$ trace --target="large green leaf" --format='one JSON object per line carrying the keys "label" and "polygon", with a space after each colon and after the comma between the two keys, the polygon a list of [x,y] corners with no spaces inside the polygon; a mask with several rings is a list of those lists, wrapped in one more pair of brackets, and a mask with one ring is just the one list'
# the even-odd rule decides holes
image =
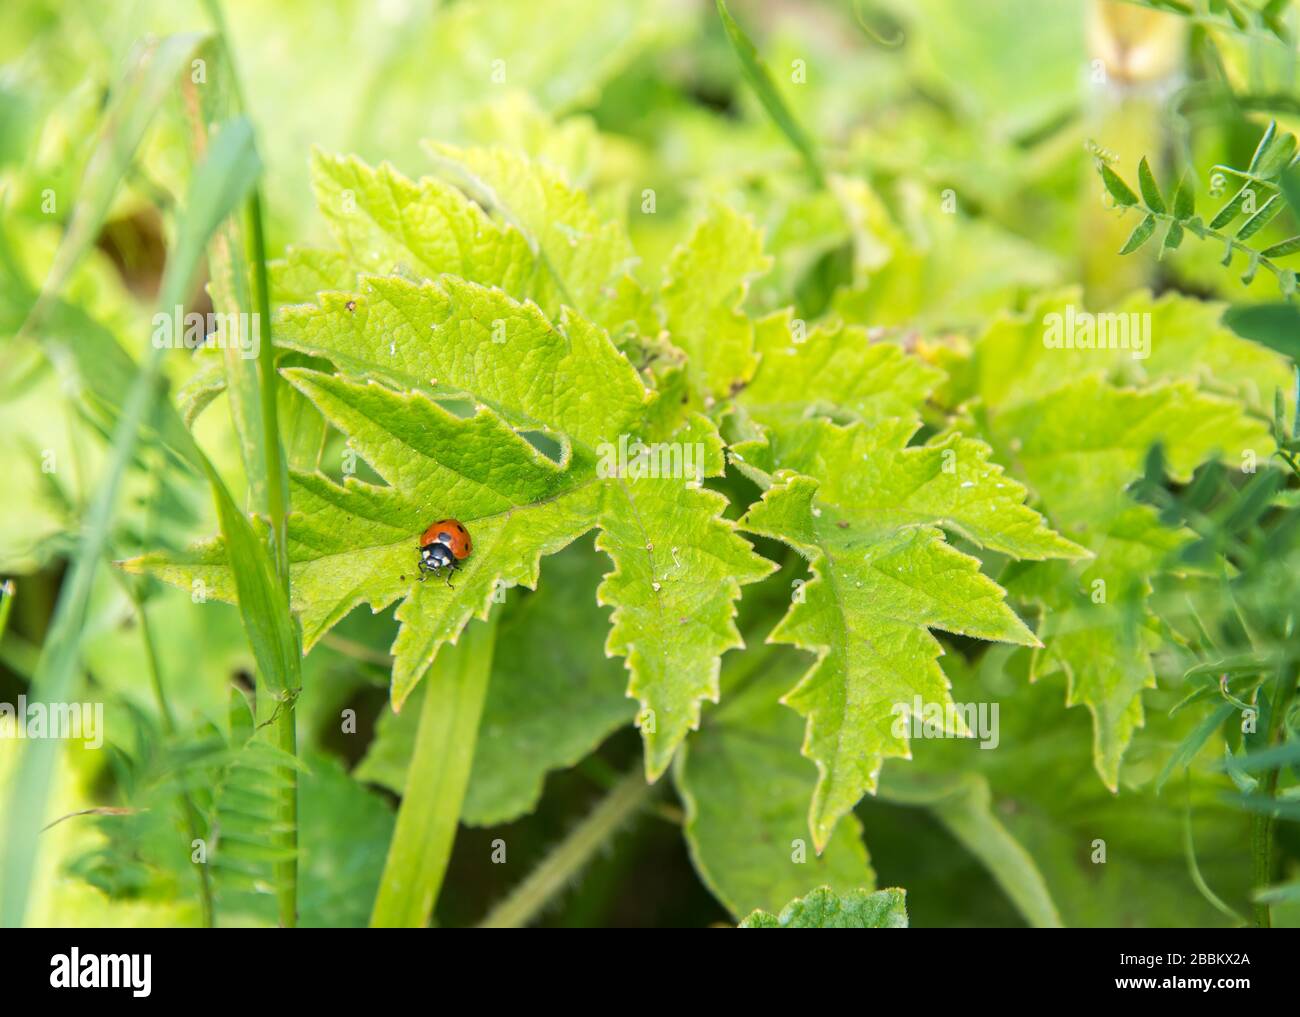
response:
{"label": "large green leaf", "polygon": [[[608,623],[592,592],[601,577],[602,563],[585,540],[543,561],[542,580],[536,593],[509,596],[502,617],[462,820],[474,826],[512,821],[536,807],[547,772],[577,763],[617,728],[632,721],[635,710],[625,695],[617,662],[603,657],[604,630]],[[376,736],[355,773],[359,779],[378,783],[399,794],[403,792],[424,686],[412,694],[407,710],[382,715]]]}
{"label": "large green leaf", "polygon": [[643,303],[639,287],[630,274],[636,258],[623,223],[603,217],[585,194],[552,166],[505,147],[466,148],[430,143],[426,147],[439,167],[478,201],[495,210],[505,224],[521,230],[538,263],[537,300],[552,315],[562,304],[581,311],[594,322],[616,332],[628,318],[639,318]]}
{"label": "large green leaf", "polygon": [[940,526],[946,526],[987,547],[1029,558],[1078,555],[1080,549],[1045,529],[1040,518],[1021,504],[1024,490],[985,463],[986,448],[970,441],[961,475],[942,472],[944,446],[904,447],[912,425],[840,428],[823,422],[808,439],[809,458],[790,460],[817,467],[819,479],[796,473],[776,482],[741,522],[746,530],[789,543],[810,561],[813,577],[770,638],[815,652],[819,660],[784,701],[809,718],[804,752],[817,763],[820,777],[808,816],[816,845],[824,847],[837,821],[868,791],[874,791],[882,759],[907,754],[907,738],[898,732],[897,710],[912,712],[914,697],[942,704],[949,702],[948,686],[936,662],[942,650],[929,629],[1034,646],[1038,641],[1005,603],[1003,590],[981,573],[979,561],[945,543]]}
{"label": "large green leaf", "polygon": [[687,372],[696,390],[708,401],[725,398],[744,386],[752,377],[757,366],[753,322],[738,309],[746,294],[750,278],[766,271],[771,261],[763,254],[762,236],[754,224],[726,205],[716,203],[685,243],[674,252],[661,299],[672,341],[688,355]]}
{"label": "large green leaf", "polygon": [[820,854],[808,844],[807,804],[815,776],[799,754],[802,725],[794,714],[780,705],[779,698],[797,676],[803,663],[789,650],[770,649],[729,659],[723,669],[723,705],[706,713],[700,732],[692,736],[675,761],[673,778],[686,807],[686,837],[696,869],[714,894],[737,919],[758,907],[776,911],[791,899],[823,884],[841,893],[875,885],[875,876],[862,841],[862,824],[853,816],[847,818]]}
{"label": "large green leaf", "polygon": [[[1120,758],[1144,717],[1139,693],[1155,684],[1150,655],[1154,644],[1145,606],[1151,574],[1178,537],[1158,526],[1153,510],[1137,506],[1123,491],[1139,476],[1149,447],[1162,442],[1175,479],[1186,481],[1197,465],[1218,454],[1245,463],[1247,450],[1262,459],[1273,448],[1264,420],[1242,403],[1264,403],[1269,387],[1285,377],[1281,358],[1251,346],[1216,324],[1218,308],[1181,297],[1134,297],[1119,309],[1130,339],[1125,349],[1114,338],[1123,334],[1111,327],[1109,343],[1071,344],[1056,343],[1085,312],[1077,291],[1068,291],[1038,300],[1024,316],[1006,316],[985,330],[969,362],[954,365],[951,397],[968,400],[971,424],[1005,457],[1014,475],[1034,491],[1051,523],[1092,552],[1093,560],[1079,567],[1041,566],[1017,578],[1014,593],[1045,608],[1039,634],[1047,647],[1036,658],[1036,676],[1062,670],[1068,678],[1068,703],[1085,705],[1095,714],[1095,766],[1108,787],[1118,787]],[[1135,348],[1134,337],[1146,333],[1145,348]],[[1230,395],[1211,394],[1197,386],[1216,388]]]}
{"label": "large green leaf", "polygon": [[740,928],[905,928],[908,924],[904,890],[890,889],[873,892],[857,890],[839,895],[827,887],[820,887],[803,898],[793,900],[776,915],[759,910],[752,913],[741,923]]}
{"label": "large green leaf", "polygon": [[[630,694],[641,701],[648,774],[661,775],[685,733],[698,723],[700,699],[717,699],[718,656],[742,643],[732,620],[741,585],[763,578],[771,569],[721,516],[727,500],[698,484],[723,470],[717,430],[699,415],[659,412],[662,394],[650,389],[601,328],[567,307],[551,322],[538,304],[448,273],[432,281],[362,274],[355,293],[322,292],[319,305],[291,307],[282,316],[276,340],[298,352],[325,359],[367,383],[294,367],[283,372],[384,480],[385,486],[296,472],[289,538],[294,607],[301,613],[307,648],[359,603],[379,610],[400,599],[392,696],[399,709],[442,645],[455,639],[470,617],[483,617],[503,585],[537,586],[539,561],[595,527],[601,530],[597,545],[615,564],[599,588],[600,602],[614,608],[607,651],[627,658]],[[489,180],[505,194],[530,239],[554,247],[570,228],[595,229],[604,241],[549,260],[573,289],[605,284],[623,270],[625,237],[594,220],[580,191],[542,187],[535,169],[474,152],[460,154],[480,184]],[[415,568],[418,536],[431,521],[448,516],[461,519],[471,530],[475,547],[451,590],[439,582],[420,583]],[[180,556],[150,556],[132,565],[185,585],[199,577],[217,598],[228,597],[232,581],[217,545],[208,544]],[[415,250],[427,205],[452,198],[436,187],[353,225],[369,238],[375,229]],[[677,469],[641,470],[618,459],[643,438],[675,441]],[[476,272],[517,234],[505,229],[459,267]],[[557,462],[537,450],[538,431],[560,445]],[[361,180],[366,171],[348,163],[346,180]],[[476,404],[472,416],[459,415],[466,399]]]}

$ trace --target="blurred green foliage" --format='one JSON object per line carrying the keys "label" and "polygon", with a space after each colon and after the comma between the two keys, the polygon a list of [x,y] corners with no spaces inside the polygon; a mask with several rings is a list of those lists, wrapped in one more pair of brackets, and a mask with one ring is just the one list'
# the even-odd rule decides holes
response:
{"label": "blurred green foliage", "polygon": [[[1261,136],[1300,130],[1294,8],[1245,1],[1191,20],[1153,3],[735,0],[727,6],[765,64],[776,99],[761,100],[711,1],[395,0],[325,4],[230,2],[223,7],[258,142],[277,301],[314,302],[317,289],[359,290],[358,270],[424,279],[400,248],[366,250],[386,229],[341,234],[320,199],[333,153],[390,163],[415,180],[439,169],[424,141],[469,152],[499,147],[565,181],[636,255],[617,300],[595,287],[582,313],[606,326],[634,367],[752,459],[706,481],[738,521],[790,462],[747,385],[769,390],[793,319],[836,350],[885,347],[904,365],[877,397],[845,397],[834,364],[801,380],[798,413],[829,429],[915,416],[907,450],[977,438],[1055,531],[1096,556],[1085,562],[1012,561],[997,544],[954,525],[948,538],[1036,635],[1009,646],[953,623],[936,637],[953,701],[1000,705],[997,748],[958,738],[913,738],[907,752],[876,752],[870,793],[851,807],[818,857],[806,815],[818,778],[802,717],[783,702],[815,660],[800,640],[768,640],[809,574],[805,550],[784,531],[748,538],[780,570],[744,589],[736,625],[746,645],[721,657],[720,690],[660,781],[585,854],[579,839],[598,802],[643,763],[623,664],[606,654],[611,612],[594,595],[611,559],[587,537],[542,561],[538,589],[507,592],[462,822],[433,920],[471,925],[559,853],[562,873],[528,915],[540,925],[700,925],[853,918],[925,925],[1197,926],[1260,922],[1300,922],[1294,628],[1297,482],[1292,350],[1244,322],[1288,330],[1287,291],[1274,274],[1223,270],[1221,245],[1165,238],[1117,253],[1140,219],[1108,204],[1209,217],[1236,193],[1221,167],[1257,170]],[[87,169],[112,91],[140,38],[212,29],[203,4],[141,1],[121,8],[9,0],[0,50],[0,438],[6,465],[0,572],[17,586],[0,643],[0,703],[29,690],[80,527],[109,453],[114,389],[131,381],[103,370],[88,395],[86,360],[47,351],[116,349],[138,365],[149,354],[150,317],[194,169],[200,91],[225,73],[210,43],[167,95],[88,249],[32,338],[21,331],[88,187]],[[180,574],[158,579],[99,568],[89,603],[77,697],[105,703],[106,751],[64,744],[41,835],[27,921],[62,926],[201,923],[187,822],[218,848],[212,874],[219,925],[274,924],[275,801],[287,762],[259,736],[271,710],[236,611]],[[395,715],[388,698],[398,620],[388,600],[323,624],[302,666],[298,902],[303,925],[363,925],[370,919],[407,774],[423,688]],[[205,484],[157,439],[158,422],[131,458],[107,556],[172,555],[220,530]],[[168,397],[238,503],[257,508],[220,350],[165,355]],[[289,466],[338,487],[382,481],[347,434],[286,383],[278,406]],[[1043,314],[1064,304],[1153,316],[1151,358],[1043,347]],[[1292,269],[1300,220],[1278,167],[1266,167],[1279,203],[1246,239]],[[736,393],[702,365],[729,328],[761,350]],[[696,335],[692,283],[727,259],[738,264]],[[815,145],[824,183],[772,115],[780,107]],[[295,347],[280,367],[329,372],[328,351]],[[0,738],[0,795],[15,783],[22,745]],[[169,694],[172,731],[150,681],[153,663]],[[719,230],[718,248],[691,247],[701,222]],[[191,309],[222,301],[212,250],[210,287]],[[541,286],[526,295],[558,314],[557,295]],[[905,887],[902,901],[867,895],[878,887]]]}

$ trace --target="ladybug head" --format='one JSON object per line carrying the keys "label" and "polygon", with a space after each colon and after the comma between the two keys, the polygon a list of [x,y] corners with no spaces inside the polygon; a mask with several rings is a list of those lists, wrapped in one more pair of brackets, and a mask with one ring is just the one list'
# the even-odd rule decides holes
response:
{"label": "ladybug head", "polygon": [[434,569],[444,567],[453,563],[454,559],[452,552],[446,545],[440,542],[435,542],[421,547],[421,560],[425,566]]}

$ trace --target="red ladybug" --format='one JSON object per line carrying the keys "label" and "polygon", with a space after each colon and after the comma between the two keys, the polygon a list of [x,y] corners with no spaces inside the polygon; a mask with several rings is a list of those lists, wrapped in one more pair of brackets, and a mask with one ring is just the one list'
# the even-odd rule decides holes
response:
{"label": "red ladybug", "polygon": [[421,574],[418,579],[422,582],[428,577],[422,573],[437,573],[444,567],[448,568],[447,585],[451,587],[450,572],[457,570],[456,562],[468,558],[472,550],[472,543],[469,531],[456,519],[445,519],[434,523],[425,530],[420,539],[420,551],[417,567]]}

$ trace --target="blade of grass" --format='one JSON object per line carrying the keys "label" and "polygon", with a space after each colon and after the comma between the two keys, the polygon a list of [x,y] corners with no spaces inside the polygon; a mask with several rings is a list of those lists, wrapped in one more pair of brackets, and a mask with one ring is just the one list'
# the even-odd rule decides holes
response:
{"label": "blade of grass", "polygon": [[[1262,893],[1273,881],[1273,842],[1276,814],[1259,811],[1252,819],[1251,841],[1253,864],[1253,886],[1256,894]],[[1285,730],[1285,719],[1296,690],[1297,667],[1289,662],[1279,668],[1269,696],[1270,709],[1265,747],[1276,746]],[[1267,769],[1261,780],[1260,792],[1261,798],[1272,799],[1276,797],[1281,767]],[[1266,928],[1271,927],[1271,907],[1268,901],[1255,897],[1252,906],[1255,927]]]}
{"label": "blade of grass", "polygon": [[977,774],[937,775],[913,774],[902,768],[887,768],[881,781],[879,794],[883,800],[927,808],[952,835],[983,864],[1028,923],[1037,928],[1061,928],[1063,922],[1046,883],[1031,855],[997,818],[991,807],[991,793],[986,779]]}
{"label": "blade of grass", "polygon": [[16,586],[12,580],[6,580],[0,584],[0,640],[2,640],[5,632],[12,607],[13,599],[16,592]]}
{"label": "blade of grass", "polygon": [[751,40],[731,14],[724,0],[716,0],[717,10],[729,40],[740,61],[742,72],[768,114],[779,129],[801,155],[814,186],[820,190],[825,187],[825,173],[813,141],[796,119],[782,98]]}
{"label": "blade of grass", "polygon": [[[56,703],[68,700],[79,664],[81,639],[95,570],[108,545],[119,489],[145,420],[149,419],[160,394],[163,347],[154,347],[143,360],[117,421],[106,465],[88,512],[33,680],[31,700]],[[163,277],[158,306],[167,310],[186,301],[208,238],[243,197],[261,169],[248,127],[234,123],[221,136],[192,178],[185,213],[178,223],[177,240]],[[17,928],[24,920],[34,867],[36,842],[42,824],[55,763],[56,741],[42,739],[26,742],[11,796],[9,814],[12,820],[0,883],[0,925]]]}
{"label": "blade of grass", "polygon": [[1190,763],[1205,743],[1219,728],[1226,719],[1236,711],[1236,707],[1230,703],[1223,703],[1206,715],[1196,727],[1177,747],[1158,776],[1155,786],[1158,795],[1168,780],[1180,766],[1190,771]]}
{"label": "blade of grass", "polygon": [[[288,472],[278,424],[278,375],[272,336],[269,287],[261,193],[255,186],[249,195],[246,213],[253,300],[258,342],[257,388],[246,392],[245,404],[255,407],[260,420],[260,430],[245,423],[245,437],[250,446],[250,485],[259,509],[265,512],[270,525],[270,549],[283,600],[278,628],[292,631],[291,694],[280,702],[275,714],[277,746],[291,756],[296,756],[296,690],[300,687],[301,637],[290,609],[290,577],[287,544],[287,516],[289,511]],[[286,857],[277,864],[277,887],[281,926],[297,925],[297,890],[298,778],[296,772],[287,771],[279,816]],[[241,110],[247,110],[235,57],[219,0],[204,0],[228,65],[231,91]],[[237,248],[232,242],[229,253],[235,270],[244,267]],[[247,280],[241,270],[237,278]]]}
{"label": "blade of grass", "polygon": [[1246,919],[1227,904],[1211,889],[1201,873],[1196,857],[1192,823],[1191,770],[1185,769],[1185,797],[1183,813],[1183,839],[1184,851],[1190,877],[1197,889],[1206,900],[1210,904],[1240,927],[1247,924]]}
{"label": "blade of grass", "polygon": [[423,927],[428,923],[439,892],[459,820],[471,768],[492,661],[498,611],[494,610],[485,624],[471,623],[456,644],[442,648],[425,678],[426,687],[415,744],[407,774],[402,801],[370,923],[372,927]]}
{"label": "blade of grass", "polygon": [[562,889],[570,885],[574,878],[632,817],[657,790],[657,786],[647,784],[642,768],[638,767],[621,779],[584,819],[573,829],[519,885],[479,923],[481,928],[519,928],[527,926]]}
{"label": "blade of grass", "polygon": [[[256,356],[249,358],[245,349],[261,350],[249,344],[260,341],[247,258],[244,222],[232,216],[214,236],[209,252],[209,291],[215,312],[225,315],[226,334],[221,349],[227,403],[239,442],[248,488],[248,505],[253,512],[268,513],[267,466],[263,453],[261,397]],[[209,141],[210,126],[237,114],[232,72],[225,58],[224,39],[218,34],[211,47],[211,63],[223,63],[223,73],[215,74],[201,87],[189,82],[183,88],[193,150],[200,159]]]}

